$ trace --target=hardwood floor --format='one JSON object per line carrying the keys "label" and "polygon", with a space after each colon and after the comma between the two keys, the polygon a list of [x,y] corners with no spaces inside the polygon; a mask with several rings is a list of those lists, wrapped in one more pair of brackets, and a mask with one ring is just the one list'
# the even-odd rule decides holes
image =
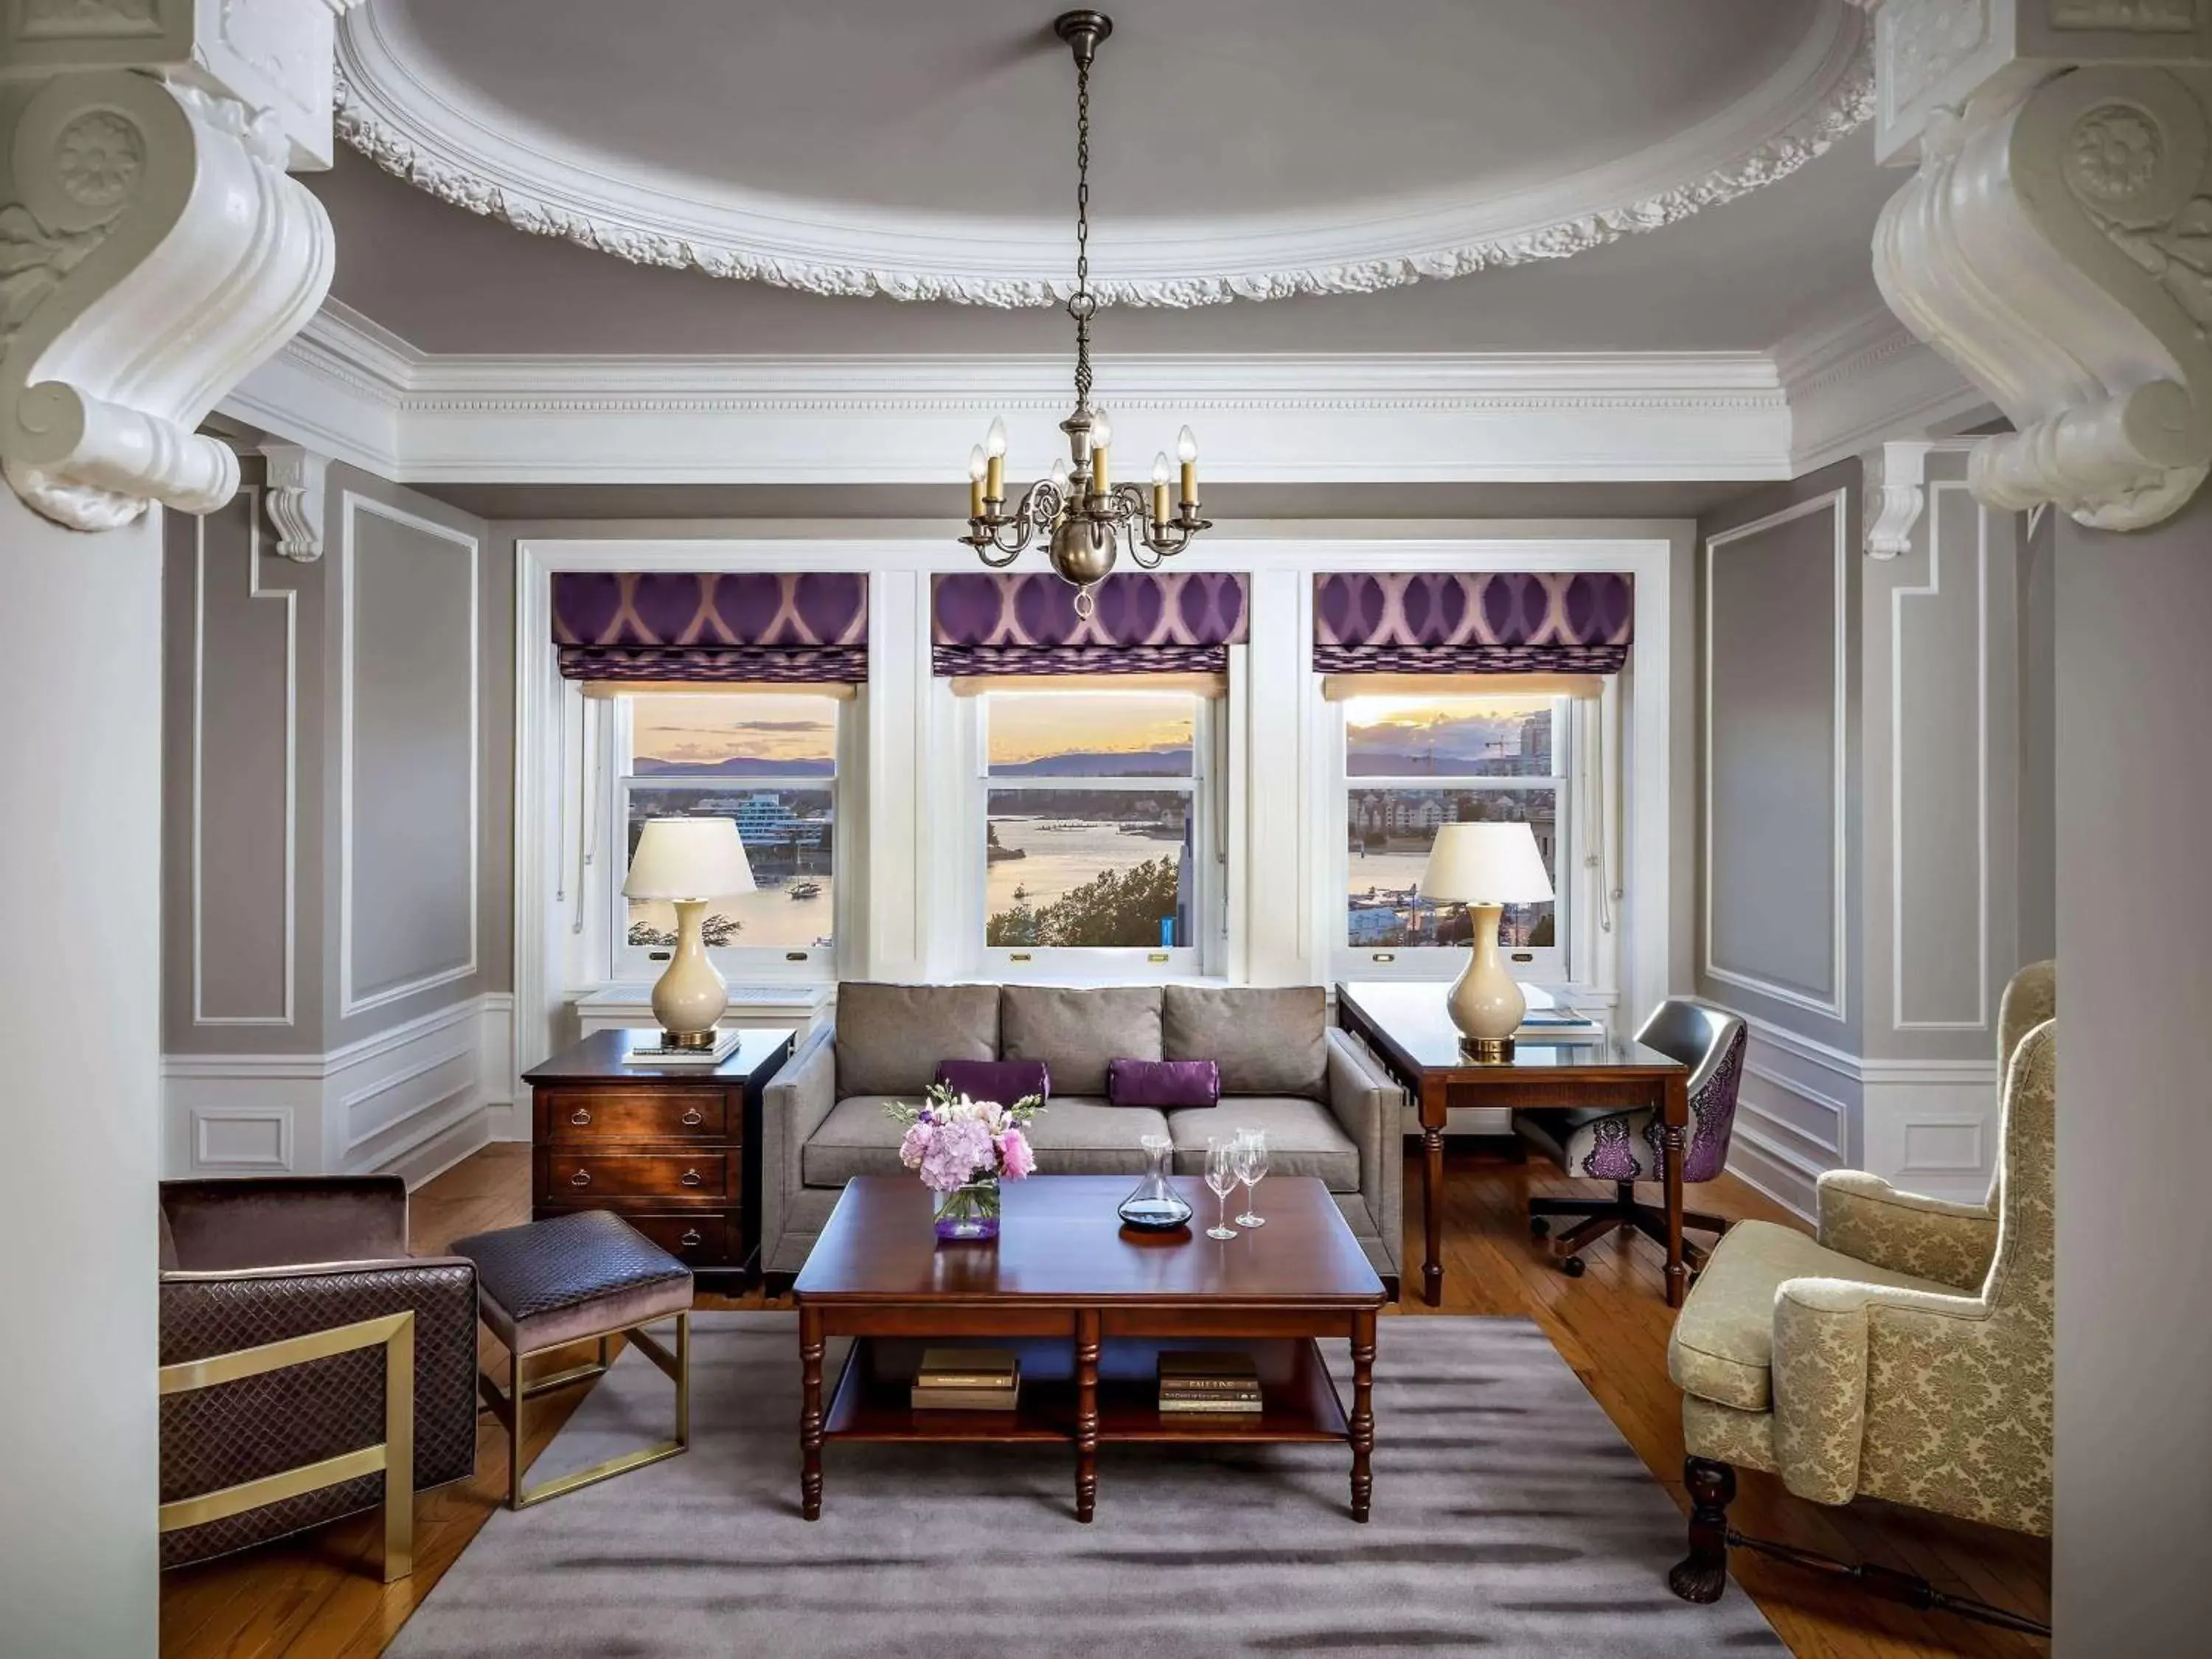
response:
{"label": "hardwood floor", "polygon": [[[1678,1395],[1665,1374],[1665,1347],[1671,1316],[1661,1297],[1662,1255],[1650,1242],[1619,1236],[1589,1251],[1587,1275],[1569,1280],[1541,1256],[1526,1233],[1527,1196],[1575,1189],[1558,1171],[1455,1149],[1447,1184],[1444,1314],[1522,1315],[1535,1319],[1679,1505],[1683,1504]],[[471,1481],[418,1499],[416,1574],[387,1588],[374,1576],[375,1519],[373,1514],[292,1540],[171,1573],[163,1580],[161,1651],[178,1659],[375,1655],[497,1506],[506,1459],[501,1431],[487,1413],[479,1419],[477,1475]],[[1747,1474],[1731,1518],[1744,1532],[1898,1568],[2048,1620],[2048,1542],[1867,1500],[1838,1510],[1791,1498],[1771,1476]],[[1955,1654],[1992,1659],[2047,1653],[2047,1644],[1880,1602],[1812,1575],[1738,1553],[1730,1594],[1751,1593],[1796,1655],[1834,1659]],[[486,1148],[417,1191],[411,1205],[412,1247],[434,1255],[453,1239],[528,1217],[528,1147],[504,1144]],[[1729,1215],[1789,1221],[1787,1214],[1747,1186],[1727,1177],[1698,1191],[1698,1206]],[[548,1442],[584,1389],[537,1407],[531,1455]],[[773,1306],[757,1292],[739,1298],[702,1295],[702,1308]],[[1408,1159],[1409,1217],[1418,1227],[1418,1172]],[[1431,1310],[1408,1301],[1397,1316],[1427,1317]],[[486,1339],[486,1358],[504,1356]]]}

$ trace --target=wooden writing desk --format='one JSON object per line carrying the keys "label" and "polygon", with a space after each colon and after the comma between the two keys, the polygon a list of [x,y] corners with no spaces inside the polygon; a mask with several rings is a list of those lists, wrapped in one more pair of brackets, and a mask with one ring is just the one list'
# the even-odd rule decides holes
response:
{"label": "wooden writing desk", "polygon": [[1417,1103],[1423,1137],[1424,1297],[1431,1306],[1439,1303],[1442,1284],[1440,1196],[1445,1117],[1450,1105],[1505,1107],[1518,1110],[1654,1108],[1662,1125],[1667,1229],[1666,1298],[1670,1308],[1681,1305],[1688,1279],[1682,1244],[1682,1166],[1689,1115],[1688,1068],[1672,1057],[1626,1039],[1555,1043],[1520,1041],[1511,1061],[1482,1064],[1465,1056],[1446,1009],[1444,986],[1433,983],[1340,982],[1336,988],[1340,1024],[1362,1039]]}

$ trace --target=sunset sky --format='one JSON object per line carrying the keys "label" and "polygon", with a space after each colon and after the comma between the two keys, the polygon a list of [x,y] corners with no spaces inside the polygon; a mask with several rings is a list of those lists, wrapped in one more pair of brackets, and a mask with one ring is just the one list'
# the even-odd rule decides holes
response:
{"label": "sunset sky", "polygon": [[994,765],[1012,764],[1064,752],[1121,753],[1191,746],[1194,733],[1196,699],[1192,695],[1107,692],[1087,689],[1082,692],[1030,694],[988,700],[988,760]]}
{"label": "sunset sky", "polygon": [[1372,697],[1354,699],[1346,704],[1346,735],[1352,748],[1410,748],[1431,736],[1464,728],[1492,728],[1509,743],[1509,752],[1518,752],[1519,724],[1529,715],[1551,709],[1550,697],[1492,696],[1478,698]]}
{"label": "sunset sky", "polygon": [[664,761],[708,765],[740,755],[781,760],[835,760],[835,704],[829,699],[792,695],[734,695],[727,696],[640,697],[632,702],[633,743],[637,756]]}

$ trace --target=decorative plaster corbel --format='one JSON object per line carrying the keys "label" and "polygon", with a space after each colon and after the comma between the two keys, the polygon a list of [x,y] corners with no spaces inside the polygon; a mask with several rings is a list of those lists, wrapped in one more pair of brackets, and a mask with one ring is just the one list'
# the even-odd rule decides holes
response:
{"label": "decorative plaster corbel", "polygon": [[112,529],[137,518],[152,500],[196,513],[220,507],[237,489],[238,460],[227,446],[195,430],[216,400],[299,330],[323,299],[333,264],[333,234],[319,203],[283,171],[289,144],[280,122],[229,99],[125,70],[58,75],[20,106],[0,188],[0,458],[10,484],[39,513],[76,529]]}
{"label": "decorative plaster corbel", "polygon": [[1994,79],[1960,111],[1937,111],[1921,134],[1922,168],[1885,210],[1875,239],[1875,274],[1893,311],[1991,396],[2018,430],[1984,440],[1971,459],[1969,482],[1985,505],[2015,511],[2051,501],[2087,526],[2129,531],[2159,523],[2186,503],[2212,469],[2212,79],[2142,64],[2079,68],[2024,87],[2017,79]]}
{"label": "decorative plaster corbel", "polygon": [[1875,560],[1892,560],[1910,551],[1911,533],[1925,509],[1926,458],[1932,446],[1928,441],[1892,441],[1866,457],[1865,466],[1871,500],[1865,536],[1866,552]]}
{"label": "decorative plaster corbel", "polygon": [[312,562],[322,556],[325,474],[329,458],[299,445],[266,440],[258,447],[267,464],[265,504],[269,517],[279,537],[275,551],[298,562]]}

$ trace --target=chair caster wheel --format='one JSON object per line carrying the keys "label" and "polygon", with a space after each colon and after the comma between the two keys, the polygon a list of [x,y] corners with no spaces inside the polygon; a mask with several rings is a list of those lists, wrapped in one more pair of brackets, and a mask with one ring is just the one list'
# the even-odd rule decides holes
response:
{"label": "chair caster wheel", "polygon": [[1568,1278],[1579,1279],[1584,1275],[1586,1263],[1578,1256],[1569,1256],[1561,1262],[1562,1270]]}
{"label": "chair caster wheel", "polygon": [[1529,1219],[1529,1231],[1532,1237],[1540,1238],[1547,1237],[1551,1231],[1549,1221],[1540,1216]]}

